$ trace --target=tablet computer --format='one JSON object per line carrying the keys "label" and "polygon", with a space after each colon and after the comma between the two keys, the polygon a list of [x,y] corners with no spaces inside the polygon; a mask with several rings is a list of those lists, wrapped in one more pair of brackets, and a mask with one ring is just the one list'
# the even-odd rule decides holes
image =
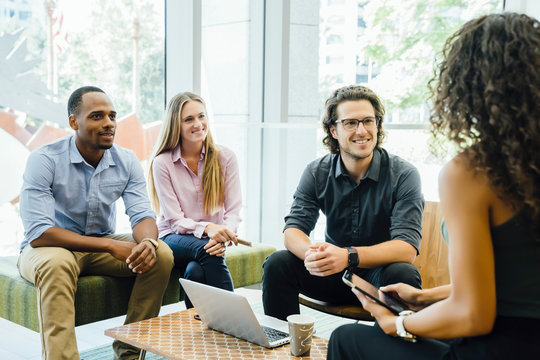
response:
{"label": "tablet computer", "polygon": [[407,305],[400,300],[393,297],[382,292],[376,287],[360,277],[355,274],[352,271],[348,270],[343,274],[342,280],[348,285],[357,289],[365,295],[379,304],[386,307],[396,315],[405,310],[411,310]]}

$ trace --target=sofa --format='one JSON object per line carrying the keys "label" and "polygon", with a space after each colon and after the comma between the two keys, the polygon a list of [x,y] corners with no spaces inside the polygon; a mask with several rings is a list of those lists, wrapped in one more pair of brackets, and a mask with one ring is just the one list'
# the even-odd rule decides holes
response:
{"label": "sofa", "polygon": [[[75,297],[75,326],[82,325],[126,314],[129,297],[135,278],[121,278],[106,276],[80,276]],[[39,331],[37,300],[37,293],[34,286],[19,275],[17,267],[17,256],[0,257],[0,317],[4,318],[35,331]],[[276,250],[273,246],[258,243],[250,247],[242,246],[230,247],[226,254],[226,262],[230,270],[235,288],[261,283],[262,277],[262,265],[267,256]],[[173,269],[163,300],[163,306],[183,300],[183,292],[178,281],[179,274]]]}

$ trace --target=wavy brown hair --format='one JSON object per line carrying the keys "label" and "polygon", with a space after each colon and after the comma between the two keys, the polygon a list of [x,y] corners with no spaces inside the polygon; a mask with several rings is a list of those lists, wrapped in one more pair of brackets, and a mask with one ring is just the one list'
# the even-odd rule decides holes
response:
{"label": "wavy brown hair", "polygon": [[330,151],[333,155],[339,153],[339,145],[337,140],[332,135],[330,130],[332,126],[335,126],[335,122],[337,120],[337,108],[340,103],[347,101],[367,100],[370,101],[374,109],[375,113],[380,119],[377,127],[378,131],[376,148],[380,149],[383,141],[386,135],[382,126],[384,119],[385,109],[379,97],[370,89],[364,86],[358,85],[352,85],[348,86],[342,87],[334,91],[330,97],[325,101],[325,110],[321,120],[326,135],[323,139],[323,143]]}
{"label": "wavy brown hair", "polygon": [[437,75],[430,85],[434,100],[434,105],[430,119],[434,135],[445,134],[459,149],[475,170],[485,173],[492,187],[501,198],[511,203],[516,209],[524,208],[540,239],[540,160],[540,23],[535,19],[525,15],[513,13],[504,13],[485,16],[470,21],[448,39],[443,51],[444,59],[440,65]]}

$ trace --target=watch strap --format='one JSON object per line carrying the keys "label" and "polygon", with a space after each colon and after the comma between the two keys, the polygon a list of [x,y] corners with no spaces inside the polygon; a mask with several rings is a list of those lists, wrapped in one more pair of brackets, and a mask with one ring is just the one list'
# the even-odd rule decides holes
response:
{"label": "watch strap", "polygon": [[358,252],[354,247],[347,247],[348,253],[348,267],[351,268],[355,268],[357,267],[359,263],[359,259]]}
{"label": "watch strap", "polygon": [[415,342],[417,341],[416,336],[416,335],[409,333],[405,328],[403,322],[405,318],[406,317],[414,313],[414,312],[409,310],[405,310],[405,311],[400,312],[398,317],[397,317],[395,321],[396,331],[397,335],[406,341]]}

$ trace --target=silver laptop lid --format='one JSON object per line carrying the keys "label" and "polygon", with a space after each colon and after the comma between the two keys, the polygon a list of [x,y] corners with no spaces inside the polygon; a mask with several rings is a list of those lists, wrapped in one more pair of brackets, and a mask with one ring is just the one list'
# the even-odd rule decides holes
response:
{"label": "silver laptop lid", "polygon": [[210,328],[248,341],[269,348],[281,345],[288,343],[288,338],[281,341],[270,343],[248,302],[246,298],[236,293],[181,278],[180,282],[186,293],[196,309],[203,322]]}

